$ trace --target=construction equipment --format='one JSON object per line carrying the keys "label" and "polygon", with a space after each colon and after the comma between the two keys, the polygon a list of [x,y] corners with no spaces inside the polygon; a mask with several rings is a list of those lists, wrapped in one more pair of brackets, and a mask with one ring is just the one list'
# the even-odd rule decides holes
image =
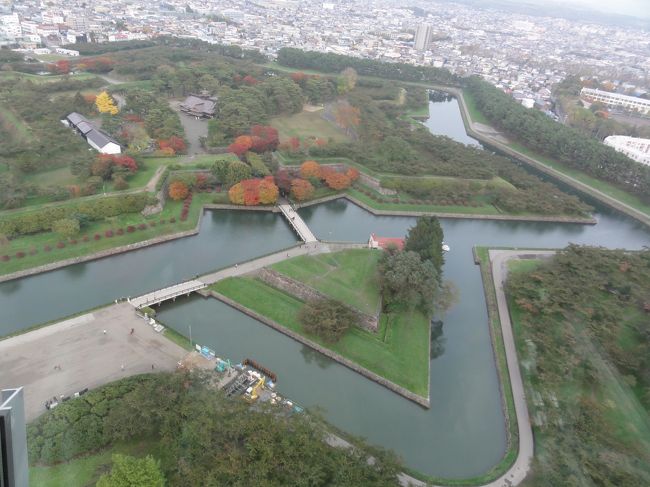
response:
{"label": "construction equipment", "polygon": [[253,388],[251,392],[251,396],[250,397],[251,401],[253,401],[257,400],[259,390],[264,386],[266,378],[262,377]]}

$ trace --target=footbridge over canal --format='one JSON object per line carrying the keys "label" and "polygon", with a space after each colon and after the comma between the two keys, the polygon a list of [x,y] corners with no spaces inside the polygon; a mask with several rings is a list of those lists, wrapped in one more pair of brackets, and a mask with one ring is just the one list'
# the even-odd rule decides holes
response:
{"label": "footbridge over canal", "polygon": [[307,225],[294,208],[288,203],[280,203],[278,206],[282,213],[301,239],[306,243],[317,242],[318,240],[311,231]]}
{"label": "footbridge over canal", "polygon": [[171,299],[172,300],[179,296],[188,295],[207,287],[206,283],[196,280],[190,280],[151,292],[147,294],[134,298],[129,298],[129,303],[136,308],[140,308],[144,306],[149,306],[163,302]]}

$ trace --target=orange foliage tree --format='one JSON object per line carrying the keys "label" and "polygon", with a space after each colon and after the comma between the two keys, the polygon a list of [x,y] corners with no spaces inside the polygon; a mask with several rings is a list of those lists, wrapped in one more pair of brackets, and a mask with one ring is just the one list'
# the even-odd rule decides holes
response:
{"label": "orange foliage tree", "polygon": [[334,114],[336,122],[340,127],[344,129],[347,134],[349,134],[360,124],[360,110],[348,103],[339,103],[334,110]]}
{"label": "orange foliage tree", "polygon": [[243,180],[231,187],[228,194],[231,202],[237,204],[242,204],[248,206],[255,206],[261,204],[273,204],[277,201],[279,194],[279,189],[275,184],[272,175],[262,179],[249,179]]}
{"label": "orange foliage tree", "polygon": [[235,154],[240,157],[253,147],[253,138],[247,135],[243,135],[236,138],[233,143],[228,146],[228,151]]}
{"label": "orange foliage tree", "polygon": [[273,176],[267,176],[260,182],[259,187],[259,199],[261,204],[276,204],[279,194],[279,188],[275,185]]}
{"label": "orange foliage tree", "polygon": [[293,198],[299,201],[305,200],[311,197],[314,192],[314,188],[312,184],[308,181],[300,178],[296,178],[291,181],[291,194]]}
{"label": "orange foliage tree", "polygon": [[228,193],[229,199],[232,203],[242,205],[244,204],[244,191],[241,182],[234,185],[229,189]]}
{"label": "orange foliage tree", "polygon": [[352,182],[356,181],[359,177],[360,175],[359,171],[355,168],[348,168],[348,169],[345,174],[350,180]]}
{"label": "orange foliage tree", "polygon": [[302,178],[322,178],[322,170],[320,164],[313,160],[309,160],[302,163],[300,167],[300,174]]}
{"label": "orange foliage tree", "polygon": [[350,186],[351,182],[350,178],[346,174],[333,171],[327,171],[324,177],[326,185],[332,189],[337,190],[342,190],[347,188]]}
{"label": "orange foliage tree", "polygon": [[176,201],[179,201],[184,199],[188,196],[189,192],[189,188],[184,182],[180,181],[173,181],[168,188],[168,193],[169,197]]}

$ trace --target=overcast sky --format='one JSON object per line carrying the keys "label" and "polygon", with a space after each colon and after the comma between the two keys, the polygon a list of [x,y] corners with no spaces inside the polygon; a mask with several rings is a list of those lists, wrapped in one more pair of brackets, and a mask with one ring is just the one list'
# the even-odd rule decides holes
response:
{"label": "overcast sky", "polygon": [[650,1],[646,0],[567,0],[565,4],[572,4],[578,6],[586,6],[601,11],[615,13],[632,16],[639,18],[650,18]]}

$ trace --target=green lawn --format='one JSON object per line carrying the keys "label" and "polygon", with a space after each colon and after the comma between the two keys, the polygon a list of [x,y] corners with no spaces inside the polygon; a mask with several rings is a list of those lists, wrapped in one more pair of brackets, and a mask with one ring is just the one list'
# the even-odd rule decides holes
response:
{"label": "green lawn", "polygon": [[310,137],[314,137],[326,139],[332,139],[336,142],[342,142],[349,141],[349,137],[335,125],[321,117],[322,111],[310,112],[304,111],[299,113],[288,116],[276,117],[271,119],[270,125],[274,127],[279,131],[280,139],[283,141],[291,137],[297,137],[303,139]]}
{"label": "green lawn", "polygon": [[130,443],[118,444],[96,453],[81,456],[70,461],[50,466],[30,466],[29,472],[30,480],[30,487],[78,487],[94,485],[102,474],[108,472],[112,464],[111,455],[117,453],[141,457],[151,454],[155,457],[160,457],[160,446],[156,441],[148,440],[141,440]]}
{"label": "green lawn", "polygon": [[21,119],[14,114],[12,110],[0,104],[0,126],[6,131],[21,142],[27,142],[34,138],[30,127]]}
{"label": "green lawn", "polygon": [[45,83],[55,81],[61,81],[66,79],[75,80],[85,80],[98,77],[96,75],[89,73],[82,73],[67,75],[37,75],[33,74],[9,71],[2,71],[0,74],[0,80],[23,79],[29,80],[36,83]]}
{"label": "green lawn", "polygon": [[379,291],[376,270],[376,265],[382,253],[367,249],[351,249],[345,251],[315,256],[302,256],[290,259],[271,266],[271,268],[294,279],[302,282],[338,300],[369,314],[374,314],[378,312],[380,304]]}
{"label": "green lawn", "polygon": [[65,186],[79,183],[79,180],[70,171],[69,165],[62,167],[44,171],[27,174],[23,177],[24,181],[38,185],[46,186]]}
{"label": "green lawn", "polygon": [[[12,240],[0,249],[0,255],[9,255],[12,259],[7,262],[0,262],[0,275],[6,274],[70,258],[87,255],[103,250],[146,240],[156,237],[188,230],[196,227],[197,219],[204,203],[211,203],[215,194],[205,193],[196,193],[193,199],[188,218],[184,223],[179,220],[183,202],[176,202],[169,200],[161,213],[148,217],[144,217],[139,213],[131,213],[105,219],[104,221],[91,222],[80,234],[77,238],[78,244],[67,243],[64,248],[56,248],[58,242],[67,240],[51,232],[46,232],[18,237]],[[111,229],[125,228],[130,225],[136,226],[142,223],[147,224],[146,229],[105,238],[104,231]],[[21,250],[26,254],[24,258],[18,258],[14,255]],[[85,242],[81,239],[85,235],[89,235],[89,241]],[[52,248],[48,253],[44,249],[46,244]],[[177,218],[175,223],[168,222],[171,217]],[[102,237],[98,240],[94,240],[95,233]],[[157,223],[162,219],[167,220],[165,224]],[[149,226],[151,222],[157,222],[154,227]],[[31,255],[32,250],[36,252]]]}
{"label": "green lawn", "polygon": [[372,333],[355,327],[349,330],[340,341],[334,344],[326,343],[319,338],[304,331],[297,317],[299,310],[304,306],[302,302],[251,277],[226,278],[210,287],[216,291],[236,301],[244,306],[329,349],[349,359],[375,373],[425,398],[428,392],[429,372],[429,330],[430,324],[428,318],[417,312],[401,312],[381,315],[378,333]]}

